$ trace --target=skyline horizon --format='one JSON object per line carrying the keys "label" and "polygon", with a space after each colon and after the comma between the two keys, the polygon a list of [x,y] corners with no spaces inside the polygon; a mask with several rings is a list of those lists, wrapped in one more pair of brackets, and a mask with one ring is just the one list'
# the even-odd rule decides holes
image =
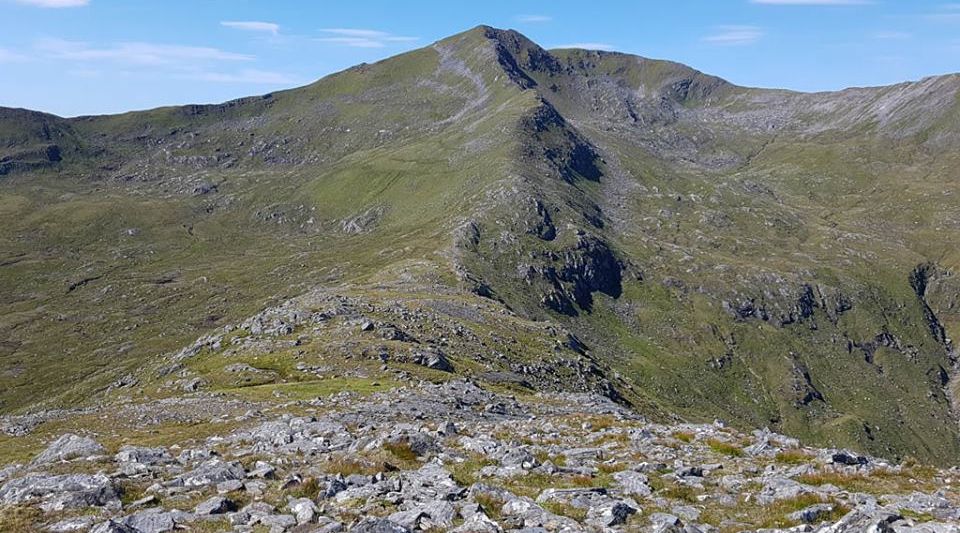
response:
{"label": "skyline horizon", "polygon": [[393,54],[371,62],[362,62],[350,65],[340,70],[328,73],[309,81],[258,93],[247,94],[224,100],[208,101],[189,101],[159,105],[152,107],[130,109],[104,113],[91,113],[72,115],[61,115],[42,109],[6,106],[0,103],[0,108],[19,109],[44,113],[68,119],[142,112],[165,108],[191,106],[215,106],[249,98],[255,98],[268,94],[295,90],[312,85],[324,79],[365,64],[373,64],[389,60],[409,52],[429,47],[438,42],[483,27],[517,32],[547,51],[569,49],[579,49],[608,54],[619,54],[631,56],[646,60],[671,62],[688,67],[702,74],[719,78],[725,82],[741,88],[777,91],[784,91],[807,94],[831,93],[854,89],[865,89],[887,87],[905,84],[919,83],[927,79],[954,76],[960,76],[960,71],[954,71],[924,75],[920,77],[898,81],[891,83],[875,85],[851,85],[834,89],[820,90],[800,90],[786,87],[746,85],[739,84],[719,75],[699,69],[694,66],[667,58],[645,56],[628,52],[567,46],[544,47],[515,28],[503,28],[481,23],[419,47]]}
{"label": "skyline horizon", "polygon": [[380,0],[352,4],[304,5],[289,1],[227,0],[150,2],[111,0],[0,0],[0,16],[10,23],[0,39],[0,106],[37,110],[65,117],[122,113],[176,105],[211,104],[307,85],[358,64],[377,62],[480,25],[516,30],[546,49],[574,47],[617,52],[680,63],[739,86],[805,92],[829,92],[855,87],[885,86],[960,72],[960,2],[921,0],[907,4],[883,0],[722,0],[708,3],[690,1],[668,6],[652,2],[611,1],[585,15],[584,6],[571,0],[519,3],[493,0],[483,5],[448,5],[432,0],[396,5]]}

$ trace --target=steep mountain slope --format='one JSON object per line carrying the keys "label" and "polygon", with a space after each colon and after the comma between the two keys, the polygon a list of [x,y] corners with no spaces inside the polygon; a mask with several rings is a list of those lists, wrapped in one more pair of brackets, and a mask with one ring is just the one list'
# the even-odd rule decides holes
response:
{"label": "steep mountain slope", "polygon": [[[309,86],[215,106],[187,106],[112,116],[65,119],[19,110],[0,111],[0,365],[0,394],[7,412],[79,405],[126,395],[153,397],[179,393],[172,384],[230,392],[308,379],[296,365],[322,364],[360,380],[389,359],[413,366],[441,352],[454,371],[503,386],[602,392],[650,414],[707,420],[718,417],[744,427],[769,426],[815,443],[852,447],[890,458],[911,455],[948,464],[960,458],[955,402],[956,355],[949,337],[960,325],[957,187],[960,75],[886,87],[811,94],[741,88],[675,63],[583,50],[546,51],[515,32],[481,27],[400,56],[338,73]],[[309,321],[333,303],[343,322],[328,330]],[[289,347],[259,350],[265,322]],[[267,372],[235,379],[226,368],[239,363]],[[366,319],[379,337],[354,337]]]}
{"label": "steep mountain slope", "polygon": [[[537,295],[553,310],[572,315],[589,347],[622,364],[624,375],[672,409],[694,416],[711,412],[752,425],[775,425],[795,434],[862,447],[884,455],[904,451],[955,459],[957,443],[950,382],[955,355],[948,333],[955,321],[956,288],[941,287],[937,310],[929,306],[925,278],[949,279],[956,264],[955,174],[948,169],[955,158],[958,77],[951,76],[895,87],[815,95],[742,89],[678,65],[621,55],[578,51],[545,52],[517,35],[502,37],[530,82],[604,161],[602,174],[591,192],[606,224],[592,228],[632,271],[622,286],[604,291],[605,279],[619,275],[613,261],[588,251],[586,263],[577,255],[583,244],[558,252],[552,244],[523,243],[536,266],[498,244],[481,254],[503,271],[514,265],[527,279],[492,283],[493,290],[522,295],[531,282],[545,285],[527,296],[526,312],[536,314]],[[586,309],[576,292],[587,286],[615,297],[600,309]],[[554,297],[558,276],[568,299]],[[556,219],[563,205],[542,209]]]}

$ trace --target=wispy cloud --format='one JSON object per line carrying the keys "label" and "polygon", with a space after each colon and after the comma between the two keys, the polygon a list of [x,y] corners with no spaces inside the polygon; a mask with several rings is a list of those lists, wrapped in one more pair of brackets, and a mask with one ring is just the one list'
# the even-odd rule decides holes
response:
{"label": "wispy cloud", "polygon": [[253,61],[253,56],[224,51],[218,48],[134,42],[122,42],[100,47],[92,46],[84,42],[70,41],[59,39],[45,39],[37,42],[37,49],[46,56],[61,59],[84,61],[92,61],[105,60],[137,65],[179,65],[185,63],[211,61]]}
{"label": "wispy cloud", "polygon": [[28,59],[27,56],[21,54],[4,48],[0,48],[0,63],[9,63],[25,61]]}
{"label": "wispy cloud", "polygon": [[345,28],[325,28],[319,30],[328,36],[316,38],[317,41],[322,42],[345,46],[363,48],[380,48],[392,44],[417,41],[418,37],[401,36],[382,31],[369,29]]}
{"label": "wispy cloud", "polygon": [[212,72],[199,72],[189,73],[182,76],[183,78],[204,81],[222,83],[255,84],[270,85],[292,85],[300,82],[296,78],[280,72],[266,71],[254,69],[244,69],[234,73]]}
{"label": "wispy cloud", "polygon": [[592,50],[609,51],[615,50],[615,46],[609,43],[591,42],[576,42],[574,43],[561,44],[553,46],[553,48],[562,49],[574,49],[572,48]]}
{"label": "wispy cloud", "polygon": [[750,2],[755,4],[776,5],[797,5],[820,6],[838,6],[865,5],[874,4],[873,0],[750,0]]}
{"label": "wispy cloud", "polygon": [[764,34],[761,28],[755,26],[741,25],[726,25],[716,27],[714,33],[704,36],[701,41],[713,44],[720,45],[745,45],[754,43],[760,39]]}
{"label": "wispy cloud", "polygon": [[31,6],[43,8],[63,8],[80,7],[89,5],[90,0],[14,0],[18,3]]}
{"label": "wispy cloud", "polygon": [[516,17],[516,21],[523,23],[544,23],[552,21],[554,19],[550,16],[544,15],[520,15]]}
{"label": "wispy cloud", "polygon": [[255,21],[223,21],[219,23],[225,27],[246,31],[270,33],[274,35],[278,33],[280,28],[278,24],[269,22]]}

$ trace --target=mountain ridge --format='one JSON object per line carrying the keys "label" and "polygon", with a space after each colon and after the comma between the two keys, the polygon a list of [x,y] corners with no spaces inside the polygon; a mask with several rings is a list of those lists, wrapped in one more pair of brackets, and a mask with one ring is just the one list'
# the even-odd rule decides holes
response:
{"label": "mountain ridge", "polygon": [[[481,26],[396,57],[344,70],[303,87],[214,105],[170,107],[125,114],[67,119],[0,109],[0,174],[8,194],[0,207],[4,223],[3,328],[10,340],[0,353],[10,371],[0,381],[5,410],[74,405],[91,396],[107,402],[129,374],[138,395],[175,395],[157,359],[260,312],[319,287],[348,287],[354,297],[382,312],[397,294],[443,294],[468,307],[485,298],[516,318],[492,326],[463,322],[462,329],[490,333],[481,350],[459,342],[454,354],[439,339],[428,341],[469,376],[509,374],[508,383],[603,393],[648,411],[694,419],[720,417],[747,428],[769,426],[816,443],[849,446],[883,456],[915,455],[948,464],[960,456],[955,408],[957,357],[949,339],[960,323],[956,275],[960,252],[948,244],[960,228],[953,212],[955,141],[960,132],[960,77],[953,75],[877,88],[815,93],[743,88],[675,63],[604,51],[545,50],[516,32]],[[223,349],[202,343],[197,358],[172,370],[178,380],[236,394],[244,387],[225,378]],[[343,353],[367,361],[413,349],[399,341],[323,339]],[[536,339],[526,320],[571,334],[551,348]],[[277,360],[274,380],[302,380],[287,361]],[[434,338],[416,320],[394,329],[420,331],[409,338]],[[299,321],[287,335],[312,336]],[[566,383],[549,377],[573,367]],[[314,346],[329,365],[332,354]],[[38,383],[58,393],[37,393]]]}

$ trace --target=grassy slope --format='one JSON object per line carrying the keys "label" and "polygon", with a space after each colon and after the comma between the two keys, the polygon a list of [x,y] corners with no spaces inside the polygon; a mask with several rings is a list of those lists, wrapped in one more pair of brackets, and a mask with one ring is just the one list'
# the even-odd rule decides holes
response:
{"label": "grassy slope", "polygon": [[[177,108],[75,121],[79,130],[109,147],[110,153],[97,162],[67,160],[57,170],[14,175],[5,180],[0,215],[3,228],[1,292],[4,296],[2,397],[7,411],[37,404],[72,404],[160,354],[173,351],[216,326],[238,320],[271,303],[297,295],[317,283],[355,279],[410,257],[431,257],[449,244],[450,214],[460,212],[486,181],[501,178],[496,162],[509,159],[501,143],[468,152],[459,148],[467,142],[491,135],[515,118],[526,97],[504,86],[492,87],[490,105],[500,106],[500,113],[473,117],[472,132],[459,131],[457,125],[433,126],[468,103],[476,89],[458,73],[440,70],[436,51],[426,48],[383,63],[349,70],[302,89],[276,94],[269,106],[261,99],[195,110]],[[244,157],[236,166],[202,165],[189,158],[227,147],[245,137],[263,138],[266,145],[297,144],[296,152],[317,157],[312,165],[278,165],[262,159],[284,156],[285,151]],[[357,233],[344,231],[342,223],[373,209],[382,214]],[[193,195],[197,184],[217,184],[214,194]],[[322,123],[304,120],[320,107],[328,110]],[[433,89],[420,86],[425,78],[437,85]],[[94,166],[94,175],[77,176]],[[308,132],[290,124],[302,121]]]}
{"label": "grassy slope", "polygon": [[[54,141],[64,146],[64,162],[3,177],[0,199],[0,366],[0,395],[7,413],[37,405],[74,405],[128,372],[135,372],[207,332],[316,286],[371,281],[378,271],[424,258],[454,287],[451,257],[491,286],[506,304],[530,317],[564,322],[623,375],[622,388],[641,404],[695,418],[723,417],[745,426],[770,425],[817,442],[848,445],[886,455],[913,454],[950,463],[960,456],[955,422],[935,368],[951,369],[945,350],[930,337],[907,275],[919,263],[933,261],[949,272],[960,260],[955,216],[955,154],[945,142],[958,131],[956,105],[929,123],[894,123],[910,136],[889,136],[890,126],[868,122],[821,127],[825,117],[812,112],[781,120],[781,130],[760,130],[745,117],[756,111],[803,106],[794,100],[816,96],[742,89],[674,63],[579,51],[545,52],[516,34],[497,34],[481,28],[378,64],[352,68],[307,87],[215,106],[196,106],[67,121],[19,112],[0,116],[0,145],[13,157]],[[526,285],[514,273],[533,254],[562,254],[576,243],[575,229],[585,230],[608,242],[631,268],[618,299],[596,294],[596,307],[574,319],[546,312],[539,305],[539,286]],[[754,298],[775,313],[790,310],[804,282],[819,288],[831,304],[842,296],[855,304],[846,314],[816,307],[812,317],[783,327],[756,319],[735,320],[722,304]],[[561,175],[573,131],[601,153],[603,176]],[[950,333],[960,322],[949,280],[930,299]],[[872,364],[846,342],[866,342],[886,330],[910,350],[877,349]],[[535,200],[547,206],[559,233],[551,242],[529,233]],[[480,243],[450,251],[458,227],[468,219],[480,227]],[[537,132],[531,120],[549,104],[568,121]],[[796,406],[807,385],[797,382],[802,367],[825,400]],[[503,326],[502,336],[520,335],[518,328]],[[54,126],[52,137],[37,125],[45,121]],[[590,220],[602,212],[603,228]]]}
{"label": "grassy slope", "polygon": [[[643,132],[607,134],[619,124],[584,120],[580,123],[594,141],[616,155],[627,173],[642,183],[647,193],[635,195],[628,235],[614,235],[628,256],[647,266],[647,282],[627,289],[626,301],[610,305],[619,311],[591,316],[594,331],[606,329],[630,353],[625,362],[630,373],[676,408],[690,415],[719,412],[750,425],[773,425],[820,442],[859,447],[887,455],[913,453],[950,462],[960,456],[955,422],[938,371],[952,368],[948,351],[929,334],[921,305],[907,280],[917,264],[934,261],[947,270],[956,268],[955,247],[957,227],[950,214],[957,188],[953,174],[944,167],[957,155],[913,138],[891,140],[885,133],[860,134],[838,141],[833,133],[810,136],[802,132],[747,136],[692,130],[695,135],[715,141],[718,152],[748,155],[727,168],[704,165],[686,172],[649,162],[649,148],[643,144]],[[719,303],[752,297],[772,307],[791,304],[803,282],[849,295],[855,306],[838,319],[818,308],[810,319],[781,328],[755,320],[733,321]],[[710,88],[704,105],[723,105],[744,90],[721,85],[674,64],[660,64],[663,94],[676,76]],[[586,67],[591,76],[604,71],[635,92],[655,91],[641,68],[621,73],[626,56],[610,56]],[[798,407],[794,385],[798,363],[806,369],[826,401]],[[848,353],[847,342],[864,342],[885,331],[893,334],[905,349],[879,348],[870,364],[857,348]],[[931,128],[956,133],[956,122],[944,117]],[[557,104],[575,116],[577,102],[566,103],[561,89]],[[666,280],[680,289],[655,286]],[[733,359],[717,369],[726,354]],[[940,113],[955,114],[956,106]]]}

